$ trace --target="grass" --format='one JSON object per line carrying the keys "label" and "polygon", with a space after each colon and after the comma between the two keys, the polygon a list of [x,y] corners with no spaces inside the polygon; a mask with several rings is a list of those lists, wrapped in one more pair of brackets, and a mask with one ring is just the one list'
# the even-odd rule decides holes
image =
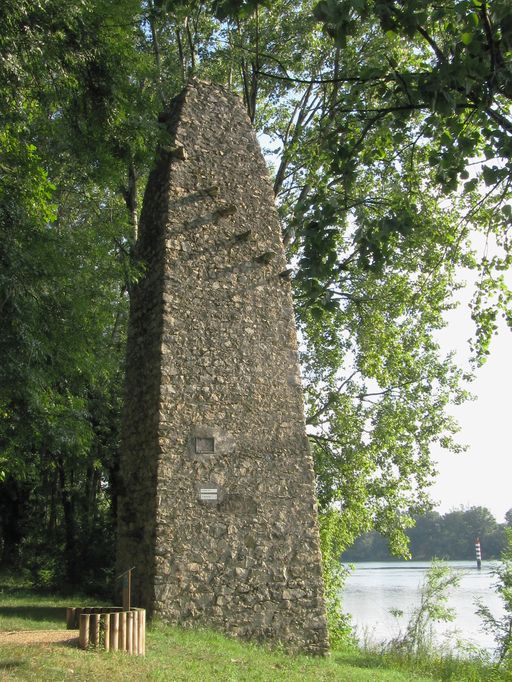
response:
{"label": "grass", "polygon": [[70,605],[79,604],[83,606],[94,605],[98,602],[90,597],[74,595],[70,598],[58,596],[39,594],[32,589],[29,582],[8,577],[0,576],[0,630],[59,630],[65,628],[65,608]]}
{"label": "grass", "polygon": [[368,660],[375,658],[382,661],[387,667],[403,672],[412,671],[429,679],[444,682],[512,682],[512,672],[476,657],[470,658],[461,658],[449,653],[433,651],[417,655],[398,654],[397,652],[381,651],[367,651]]}
{"label": "grass", "polygon": [[[130,657],[126,654],[86,651],[63,645],[32,645],[10,644],[2,646],[0,652],[0,681],[17,680],[49,681],[98,679],[209,682],[265,682],[282,681],[299,682],[336,680],[342,682],[424,682],[435,680],[449,680],[460,682],[498,682],[512,679],[478,665],[453,661],[442,664],[434,659],[421,662],[350,648],[336,650],[327,658],[296,656],[231,639],[207,630],[190,630],[154,623],[147,632],[147,657]],[[76,596],[70,599],[51,595],[37,595],[25,585],[0,581],[0,630],[65,629],[65,606],[93,604],[94,600]]]}

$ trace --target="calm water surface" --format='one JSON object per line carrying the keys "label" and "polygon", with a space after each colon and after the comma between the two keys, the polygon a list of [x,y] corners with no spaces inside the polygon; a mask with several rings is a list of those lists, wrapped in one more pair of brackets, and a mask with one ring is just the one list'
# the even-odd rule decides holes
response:
{"label": "calm water surface", "polygon": [[[431,562],[404,562],[371,562],[354,564],[354,569],[346,581],[343,600],[343,609],[351,615],[359,638],[368,637],[375,642],[387,641],[396,636],[405,625],[412,611],[419,603],[420,588]],[[490,570],[497,565],[493,562],[482,562],[482,569],[478,571],[473,561],[445,562],[461,575],[460,586],[451,592],[449,604],[456,611],[456,620],[450,623],[436,625],[435,630],[439,643],[448,643],[452,645],[459,639],[493,650],[493,638],[481,630],[481,622],[475,613],[475,599],[480,598],[497,617],[503,614],[502,603],[492,588],[496,580]],[[401,609],[405,615],[398,619],[391,615],[390,609]]]}

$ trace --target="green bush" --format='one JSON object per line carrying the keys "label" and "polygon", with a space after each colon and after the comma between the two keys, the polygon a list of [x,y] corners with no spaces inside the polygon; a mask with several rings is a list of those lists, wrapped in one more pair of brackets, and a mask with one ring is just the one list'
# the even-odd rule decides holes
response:
{"label": "green bush", "polygon": [[500,618],[494,616],[490,610],[481,600],[477,600],[477,613],[483,621],[483,628],[493,635],[496,646],[495,652],[499,665],[512,670],[512,528],[506,528],[507,544],[502,554],[502,560],[500,564],[493,572],[496,578],[495,590],[501,598],[504,609],[504,615]]}

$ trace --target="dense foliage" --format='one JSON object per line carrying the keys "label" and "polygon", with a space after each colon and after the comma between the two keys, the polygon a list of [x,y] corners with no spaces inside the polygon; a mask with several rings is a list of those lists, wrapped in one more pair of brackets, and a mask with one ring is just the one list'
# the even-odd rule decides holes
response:
{"label": "dense foliage", "polygon": [[453,0],[410,2],[371,0],[213,0],[122,0],[114,4],[105,0],[4,0],[0,9],[0,355],[1,548],[3,561],[33,561],[40,581],[76,580],[79,559],[92,551],[90,537],[103,538],[91,567],[109,568],[116,508],[118,428],[122,391],[122,356],[130,283],[137,277],[130,260],[144,183],[160,134],[158,116],[191,75],[215,81],[240,93],[274,167],[275,191],[292,269],[302,347],[309,429],[316,459],[326,562],[371,527],[385,533],[395,551],[406,551],[404,532],[415,516],[429,508],[428,487],[435,472],[428,452],[433,441],[456,451],[449,405],[466,399],[465,376],[441,350],[435,337],[460,285],[462,267],[478,273],[471,312],[476,324],[473,352],[476,365],[485,359],[499,313],[511,320],[504,271],[509,267],[512,53],[512,26],[506,0]]}
{"label": "dense foliage", "polygon": [[128,272],[127,247],[131,235],[127,213],[116,186],[124,180],[124,165],[118,162],[119,151],[104,136],[115,135],[117,122],[113,117],[117,101],[121,98],[115,70],[127,47],[122,34],[108,37],[101,29],[107,19],[100,4],[56,2],[8,2],[1,5],[0,92],[2,119],[0,161],[0,305],[2,320],[0,339],[0,467],[3,479],[0,501],[3,561],[20,561],[31,566],[40,581],[75,581],[83,553],[99,551],[98,563],[105,564],[112,541],[112,487],[115,471]]}

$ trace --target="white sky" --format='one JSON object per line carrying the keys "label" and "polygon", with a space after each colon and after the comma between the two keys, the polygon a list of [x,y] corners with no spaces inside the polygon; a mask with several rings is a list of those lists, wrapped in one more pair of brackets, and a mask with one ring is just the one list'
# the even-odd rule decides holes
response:
{"label": "white sky", "polygon": [[[477,371],[475,381],[468,387],[478,399],[450,409],[450,413],[456,418],[461,427],[457,440],[470,446],[465,453],[455,455],[438,448],[432,451],[433,458],[437,460],[439,473],[437,482],[432,489],[432,497],[439,502],[438,511],[444,513],[459,506],[487,506],[501,524],[504,520],[504,513],[512,507],[512,413],[510,401],[510,391],[512,384],[512,335],[504,321],[500,321],[499,334],[494,337],[489,358],[484,366]],[[456,350],[459,361],[468,355],[467,339],[474,333],[466,301],[447,316],[448,326],[440,335],[439,339],[444,351]]]}

